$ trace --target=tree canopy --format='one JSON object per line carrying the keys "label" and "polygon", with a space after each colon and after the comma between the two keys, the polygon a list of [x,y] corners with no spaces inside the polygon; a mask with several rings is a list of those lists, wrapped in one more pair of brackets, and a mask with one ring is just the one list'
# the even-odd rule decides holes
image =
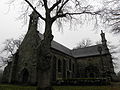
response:
{"label": "tree canopy", "polygon": [[112,31],[115,33],[119,33],[120,31],[120,11],[119,13],[120,9],[120,0],[104,0],[103,6],[101,10],[102,14],[101,17],[103,21],[104,24],[107,24],[107,28],[108,26],[111,30]]}
{"label": "tree canopy", "polygon": [[[67,22],[67,21],[71,23],[73,24],[71,25],[75,25],[75,24],[71,22],[75,21],[74,22],[76,21],[80,23],[85,21],[85,18],[84,20],[82,19],[87,17],[88,14],[88,18],[90,16],[92,16],[92,18],[96,18],[93,16],[99,15],[100,12],[97,8],[97,11],[91,3],[90,4],[91,0],[21,0],[23,1],[18,1],[22,3],[21,5],[22,15],[21,13],[20,18],[24,19],[25,21],[26,16],[30,15],[30,14],[33,10],[39,15],[40,21],[44,21],[48,18],[51,18],[53,23],[55,21],[56,21],[58,26],[60,26],[64,21]],[[15,0],[11,0],[10,4],[15,2],[19,2]],[[48,13],[49,15],[51,17],[48,17]]]}

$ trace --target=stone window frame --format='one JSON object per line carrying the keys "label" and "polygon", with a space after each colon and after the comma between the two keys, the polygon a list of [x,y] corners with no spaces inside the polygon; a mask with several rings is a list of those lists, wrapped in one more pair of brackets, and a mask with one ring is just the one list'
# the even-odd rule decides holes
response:
{"label": "stone window frame", "polygon": [[58,72],[61,73],[62,73],[62,62],[59,58],[58,60],[58,64],[57,62],[58,66]]}

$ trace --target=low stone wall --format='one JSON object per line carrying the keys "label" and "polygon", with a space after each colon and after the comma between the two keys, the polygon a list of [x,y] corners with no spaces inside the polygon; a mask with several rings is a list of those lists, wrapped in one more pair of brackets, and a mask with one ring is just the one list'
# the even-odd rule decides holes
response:
{"label": "low stone wall", "polygon": [[79,78],[75,79],[65,79],[57,80],[56,83],[53,84],[60,85],[73,85],[86,86],[95,86],[106,85],[110,85],[110,80],[107,78]]}

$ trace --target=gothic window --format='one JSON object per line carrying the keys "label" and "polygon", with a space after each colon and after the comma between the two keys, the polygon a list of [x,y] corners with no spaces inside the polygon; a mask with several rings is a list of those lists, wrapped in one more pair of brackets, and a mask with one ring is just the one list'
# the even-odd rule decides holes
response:
{"label": "gothic window", "polygon": [[67,78],[70,78],[70,73],[71,72],[67,71]]}
{"label": "gothic window", "polygon": [[52,61],[54,66],[55,68],[56,66],[56,57],[54,56]]}
{"label": "gothic window", "polygon": [[75,71],[75,67],[73,63],[72,68],[73,74]]}
{"label": "gothic window", "polygon": [[54,55],[52,62],[52,80],[55,81],[56,79],[56,57]]}
{"label": "gothic window", "polygon": [[66,60],[64,58],[63,63],[63,78],[66,78],[66,70],[67,72],[66,68],[67,68],[66,64]]}
{"label": "gothic window", "polygon": [[60,72],[62,71],[61,68],[62,70],[61,66],[62,68],[62,64],[61,60],[58,60],[58,72]]}
{"label": "gothic window", "polygon": [[71,70],[71,58],[69,61],[69,70]]}

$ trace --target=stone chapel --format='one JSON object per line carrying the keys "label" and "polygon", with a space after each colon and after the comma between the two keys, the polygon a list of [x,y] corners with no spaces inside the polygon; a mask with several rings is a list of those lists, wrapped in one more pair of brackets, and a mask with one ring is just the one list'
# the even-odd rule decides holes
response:
{"label": "stone chapel", "polygon": [[[71,50],[68,48],[55,41],[52,41],[51,46],[51,52],[52,56],[49,58],[51,61],[51,81],[54,82],[55,82],[60,79],[80,78],[99,78],[110,77],[112,80],[112,78],[115,74],[111,55],[107,46],[107,41],[105,37],[105,32],[104,34],[101,30],[101,38],[102,44],[95,45],[83,48],[75,49]],[[9,62],[7,66],[5,68],[3,76],[3,82],[10,83],[21,83],[36,84],[37,82],[37,73],[37,61],[36,50],[38,45],[44,37],[37,29],[38,18],[36,17],[36,13],[32,13],[30,16],[29,26],[28,29],[27,34],[26,34],[24,39],[16,53],[14,54],[12,62]]]}

